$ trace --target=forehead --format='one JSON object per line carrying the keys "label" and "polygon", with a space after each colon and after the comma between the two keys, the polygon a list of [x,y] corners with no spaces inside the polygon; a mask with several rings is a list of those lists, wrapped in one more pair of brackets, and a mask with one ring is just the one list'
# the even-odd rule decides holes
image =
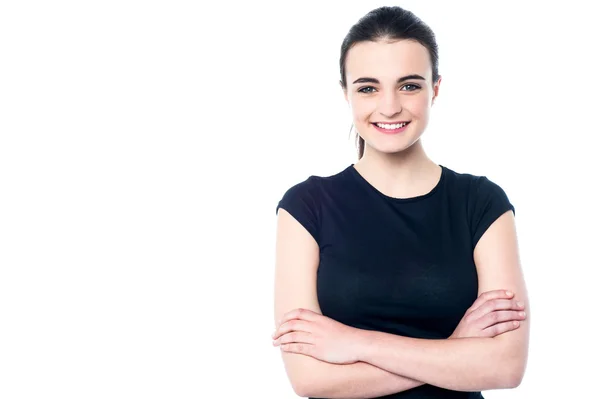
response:
{"label": "forehead", "polygon": [[428,78],[431,73],[431,65],[428,51],[424,46],[417,42],[410,40],[399,40],[391,43],[380,41],[376,42],[368,41],[356,43],[347,53],[346,64],[346,74],[349,85],[356,79],[360,77],[373,77],[386,80],[395,80],[400,76],[416,73]]}

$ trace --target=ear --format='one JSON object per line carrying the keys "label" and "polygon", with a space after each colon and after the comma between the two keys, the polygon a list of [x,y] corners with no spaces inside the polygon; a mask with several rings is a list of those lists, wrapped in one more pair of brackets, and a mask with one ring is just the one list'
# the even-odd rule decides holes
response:
{"label": "ear", "polygon": [[442,77],[443,76],[440,76],[435,84],[433,88],[434,95],[433,95],[431,104],[433,105],[435,103],[435,99],[438,97],[439,93],[439,88],[441,83]]}

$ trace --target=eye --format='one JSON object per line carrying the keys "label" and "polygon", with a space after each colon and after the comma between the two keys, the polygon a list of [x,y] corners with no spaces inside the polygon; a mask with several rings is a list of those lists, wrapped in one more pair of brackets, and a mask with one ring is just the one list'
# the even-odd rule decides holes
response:
{"label": "eye", "polygon": [[413,84],[408,84],[402,87],[404,88],[410,86],[414,87],[416,89],[410,90],[403,90],[406,91],[414,91],[420,89],[420,86]]}
{"label": "eye", "polygon": [[368,87],[364,87],[358,90],[358,92],[367,94],[371,94],[372,92],[370,91],[368,92],[364,90],[369,89],[374,89],[374,87],[370,86],[366,86]]}
{"label": "eye", "polygon": [[[408,91],[410,92],[415,91],[421,88],[419,85],[413,84],[407,84],[402,87],[401,91]],[[357,90],[358,92],[366,94],[371,94],[375,91],[368,91],[369,89],[374,90],[376,89],[372,86],[367,86]],[[413,89],[409,90],[402,90],[407,87],[413,87]]]}

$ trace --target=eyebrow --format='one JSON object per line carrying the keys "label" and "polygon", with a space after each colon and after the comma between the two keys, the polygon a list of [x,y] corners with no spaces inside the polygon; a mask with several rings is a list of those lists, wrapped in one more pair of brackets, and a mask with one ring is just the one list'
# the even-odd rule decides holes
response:
{"label": "eyebrow", "polygon": [[[379,80],[375,78],[367,77],[361,77],[353,82],[353,84],[360,83],[371,83],[380,84]],[[421,76],[416,74],[411,74],[413,75],[409,75],[399,78],[396,83],[401,83],[407,80],[415,79],[420,80],[425,80],[425,78]]]}

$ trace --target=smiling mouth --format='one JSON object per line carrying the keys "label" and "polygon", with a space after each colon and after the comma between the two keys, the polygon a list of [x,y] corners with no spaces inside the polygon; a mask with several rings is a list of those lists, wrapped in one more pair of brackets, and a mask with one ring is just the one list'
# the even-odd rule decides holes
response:
{"label": "smiling mouth", "polygon": [[396,130],[402,128],[406,126],[411,122],[409,121],[405,121],[407,122],[389,123],[373,123],[371,124],[379,128],[389,130]]}

